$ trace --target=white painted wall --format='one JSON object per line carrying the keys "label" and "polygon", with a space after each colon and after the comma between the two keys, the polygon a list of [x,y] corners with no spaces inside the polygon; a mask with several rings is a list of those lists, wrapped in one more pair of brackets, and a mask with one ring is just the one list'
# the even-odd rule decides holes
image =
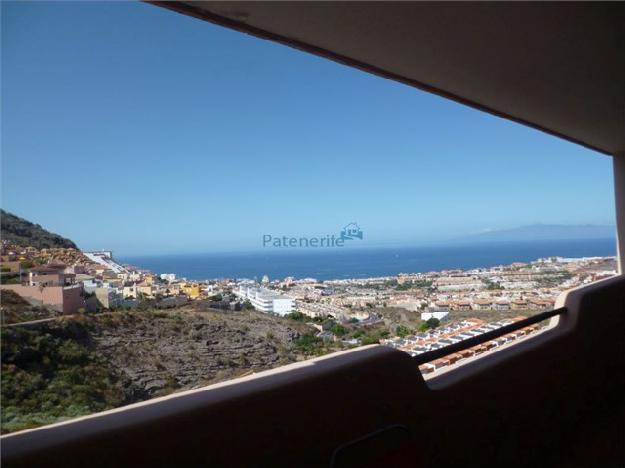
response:
{"label": "white painted wall", "polygon": [[273,299],[273,312],[280,315],[285,315],[289,313],[293,310],[294,303],[293,299],[286,298]]}
{"label": "white painted wall", "polygon": [[445,318],[449,313],[449,312],[442,311],[438,311],[436,312],[425,312],[421,313],[421,320],[427,321],[431,318],[435,318],[439,320],[439,321]]}

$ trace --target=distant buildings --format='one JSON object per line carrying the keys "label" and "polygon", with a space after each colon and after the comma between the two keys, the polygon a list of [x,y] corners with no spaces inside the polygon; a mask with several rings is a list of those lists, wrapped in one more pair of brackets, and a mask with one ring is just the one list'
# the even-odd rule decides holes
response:
{"label": "distant buildings", "polygon": [[74,284],[75,274],[73,273],[65,273],[66,266],[61,264],[50,264],[48,265],[31,268],[29,274],[29,286],[66,286]]}
{"label": "distant buildings", "polygon": [[475,299],[471,307],[475,310],[488,310],[492,309],[492,301],[487,299]]}
{"label": "distant buildings", "polygon": [[496,310],[500,311],[505,310],[509,310],[510,308],[510,303],[507,301],[498,301],[493,304],[493,309]]}
{"label": "distant buildings", "polygon": [[[207,289],[213,292],[214,286],[207,287],[206,283],[179,281],[174,273],[160,275],[161,280],[149,271],[118,263],[114,258],[111,251],[80,252],[74,249],[37,249],[29,247],[21,248],[2,242],[0,251],[1,283],[2,288],[12,290],[34,305],[48,306],[61,312],[66,313],[136,307],[142,301],[152,301],[152,305],[157,306],[162,301],[167,300],[167,306],[185,303],[190,299],[200,299],[207,296]],[[282,306],[278,303],[275,309],[280,311]]]}
{"label": "distant buildings", "polygon": [[468,270],[448,270],[418,273],[403,273],[396,276],[326,280],[285,278],[270,281],[266,275],[261,278],[261,285],[252,280],[228,279],[205,281],[188,281],[171,272],[155,275],[148,271],[117,263],[110,251],[82,252],[72,249],[50,249],[18,248],[1,242],[0,259],[2,288],[12,289],[33,304],[50,306],[65,313],[74,313],[85,307],[86,311],[132,307],[143,301],[156,307],[173,307],[191,300],[208,299],[209,307],[234,308],[236,303],[247,300],[259,311],[284,315],[296,310],[311,318],[331,317],[340,322],[359,321],[360,325],[375,323],[385,315],[376,313],[377,309],[399,308],[420,314],[423,320],[434,318],[440,320],[461,317],[468,311],[482,312],[516,310],[523,313],[553,307],[555,298],[564,290],[615,274],[615,258],[603,257],[576,259],[557,258]]}
{"label": "distant buildings", "polygon": [[113,288],[106,286],[96,288],[94,292],[99,306],[103,308],[109,309],[113,309],[119,307],[123,305],[123,295],[115,288]]}
{"label": "distant buildings", "polygon": [[83,285],[82,283],[75,283],[75,273],[65,273],[66,266],[61,264],[51,264],[43,266],[31,268],[28,277],[28,282],[21,284],[3,284],[0,288],[11,290],[20,295],[31,304],[41,306],[48,306],[55,310],[67,314],[74,313],[86,308]]}
{"label": "distant buildings", "polygon": [[176,281],[176,274],[172,273],[164,273],[159,275],[161,280],[166,281],[170,283]]}
{"label": "distant buildings", "polygon": [[511,309],[514,310],[525,310],[528,308],[528,304],[526,300],[520,299],[518,299],[511,302]]}
{"label": "distant buildings", "polygon": [[431,319],[434,318],[440,321],[444,319],[449,315],[449,311],[437,311],[431,310],[433,311],[426,312],[422,312],[421,315],[421,320],[426,321]]}
{"label": "distant buildings", "polygon": [[195,299],[199,298],[202,293],[202,292],[198,283],[182,283],[181,286],[183,293],[187,295],[190,299]]}
{"label": "distant buildings", "polygon": [[[404,351],[414,356],[443,348],[501,328],[525,318],[521,316],[500,321],[486,323],[478,319],[468,319],[411,336],[393,338],[380,342],[387,346]],[[540,325],[531,325],[497,338],[448,355],[419,366],[419,370],[424,374],[429,374],[464,360],[483,353],[497,350],[536,332],[540,329]]]}
{"label": "distant buildings", "polygon": [[135,283],[125,285],[122,290],[122,294],[124,299],[134,299],[138,298],[138,292],[137,287]]}
{"label": "distant buildings", "polygon": [[[333,317],[340,320],[349,320],[350,316],[348,309],[343,308],[329,304],[314,302],[297,301],[297,310],[305,315],[313,318],[320,317],[320,318]],[[358,318],[359,320],[369,318],[369,312],[362,312]],[[350,314],[353,316],[356,314]]]}
{"label": "distant buildings", "polygon": [[116,273],[122,273],[127,271],[125,267],[118,263],[114,260],[111,251],[93,251],[91,252],[83,252],[82,254],[90,260],[95,263],[99,264]]}
{"label": "distant buildings", "polygon": [[281,295],[273,291],[263,288],[257,288],[249,286],[240,286],[238,289],[234,290],[234,294],[238,297],[245,300],[249,300],[254,307],[256,309],[263,312],[274,313],[280,315],[285,315],[293,311],[294,304],[294,300],[287,296]]}
{"label": "distant buildings", "polygon": [[482,281],[472,276],[451,276],[447,277],[442,277],[435,280],[433,285],[440,291],[463,291],[478,290],[484,288]]}

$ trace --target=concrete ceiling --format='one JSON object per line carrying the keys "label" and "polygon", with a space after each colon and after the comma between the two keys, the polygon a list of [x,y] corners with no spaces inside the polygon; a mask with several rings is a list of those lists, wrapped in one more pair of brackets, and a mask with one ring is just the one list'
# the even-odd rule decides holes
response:
{"label": "concrete ceiling", "polygon": [[153,2],[157,5],[294,47],[422,89],[553,134],[607,154],[625,153],[625,2],[556,3],[347,2],[199,2]]}

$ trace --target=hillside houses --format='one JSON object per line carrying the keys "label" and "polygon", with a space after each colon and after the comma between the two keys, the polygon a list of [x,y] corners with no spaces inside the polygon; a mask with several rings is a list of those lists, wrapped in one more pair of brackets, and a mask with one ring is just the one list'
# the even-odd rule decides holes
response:
{"label": "hillside houses", "polygon": [[[204,288],[197,282],[178,281],[168,282],[162,280],[150,272],[116,262],[111,252],[83,253],[74,249],[45,249],[39,250],[27,247],[18,247],[3,243],[0,261],[3,271],[1,288],[12,290],[34,305],[48,306],[65,314],[72,314],[84,311],[136,307],[141,301],[177,296],[184,296],[188,299],[199,299],[204,297]],[[73,263],[63,263],[58,259],[65,259]]]}

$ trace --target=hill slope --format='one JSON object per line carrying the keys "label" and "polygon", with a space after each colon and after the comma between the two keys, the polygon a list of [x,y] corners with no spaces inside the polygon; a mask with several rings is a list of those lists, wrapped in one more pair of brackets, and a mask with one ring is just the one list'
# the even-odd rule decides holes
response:
{"label": "hill slope", "polygon": [[182,390],[195,388],[272,368],[336,350],[338,345],[314,338],[315,328],[295,320],[249,311],[231,312],[185,306],[179,309],[122,311],[72,317],[26,327],[1,327],[2,374],[0,382],[2,405],[0,424],[2,434],[113,408]]}
{"label": "hill slope", "polygon": [[57,234],[49,232],[38,225],[0,209],[0,214],[1,236],[2,240],[20,246],[31,246],[38,249],[47,248],[70,248],[79,249],[74,242]]}

